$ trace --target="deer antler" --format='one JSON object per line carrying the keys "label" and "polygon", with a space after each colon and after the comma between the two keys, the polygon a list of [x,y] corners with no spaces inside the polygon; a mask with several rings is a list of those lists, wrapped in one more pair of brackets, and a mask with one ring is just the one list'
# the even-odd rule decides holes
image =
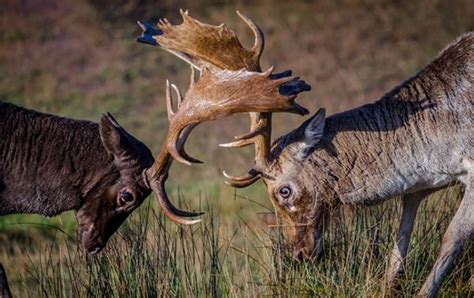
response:
{"label": "deer antler", "polygon": [[237,70],[244,68],[252,71],[260,71],[259,60],[264,47],[264,41],[263,34],[259,28],[249,19],[237,12],[240,17],[247,23],[252,30],[255,36],[255,41],[254,45],[251,49],[247,49],[242,46],[235,33],[224,24],[218,26],[214,26],[202,23],[195,19],[189,16],[188,11],[179,10],[184,22],[179,25],[171,25],[167,19],[163,19],[158,22],[159,29],[145,23],[138,22],[143,31],[142,36],[137,39],[138,42],[147,43],[153,45],[160,45],[161,47],[189,63],[200,70],[204,67],[212,69],[216,68],[220,69]]}
{"label": "deer antler", "polygon": [[[163,146],[158,157],[150,168],[145,171],[144,179],[153,191],[165,215],[173,221],[179,224],[191,225],[200,222],[200,220],[190,220],[185,217],[195,217],[204,214],[203,212],[190,212],[181,210],[175,207],[168,198],[165,187],[165,183],[168,177],[170,167],[171,167],[173,160],[171,156],[166,149],[165,146]],[[194,127],[194,125],[190,125],[183,130],[177,141],[178,144],[183,144]],[[170,109],[168,109],[168,116],[170,119]]]}
{"label": "deer antler", "polygon": [[[255,144],[256,152],[256,163],[268,161],[270,149],[271,112],[287,112],[305,115],[308,111],[293,101],[298,93],[310,89],[309,85],[297,77],[291,76],[291,70],[278,74],[273,74],[273,66],[261,74],[259,61],[264,45],[263,33],[254,22],[237,12],[244,22],[248,24],[255,36],[255,43],[251,50],[242,46],[235,33],[224,25],[214,26],[202,23],[190,17],[187,11],[180,10],[184,22],[180,25],[174,26],[165,19],[158,22],[159,29],[144,23],[138,23],[144,32],[136,41],[154,45],[158,45],[182,59],[202,72],[198,81],[194,83],[194,74],[191,75],[191,84],[184,97],[176,86],[167,83],[167,104],[170,123],[168,134],[161,152],[155,163],[147,172],[149,181],[162,181],[156,187],[161,186],[161,190],[158,194],[165,197],[163,201],[168,208],[169,214],[173,213],[164,191],[164,185],[171,162],[170,155],[176,160],[186,164],[199,161],[186,154],[184,144],[189,133],[195,126],[204,121],[213,120],[238,113],[249,112],[251,121],[251,131],[243,136],[236,137],[237,141],[223,146],[238,147]],[[245,186],[258,180],[259,176],[258,170],[252,169],[245,177],[233,177],[224,173],[232,185]],[[176,92],[179,101],[177,111],[173,111],[172,106],[171,88]],[[172,216],[179,217],[178,213]]]}
{"label": "deer antler", "polygon": [[[284,77],[276,79],[271,79],[272,67],[263,73],[251,72],[244,70],[235,71],[221,70],[213,72],[204,68],[198,81],[192,84],[183,99],[180,91],[173,85],[167,87],[167,101],[170,123],[168,134],[165,144],[168,152],[178,161],[189,165],[197,160],[188,157],[183,148],[177,145],[177,141],[183,129],[192,124],[196,125],[204,121],[213,120],[234,114],[253,111],[264,112],[288,112],[303,115],[309,113],[306,109],[294,102],[297,94],[285,95],[280,94],[279,89],[284,84],[298,80],[298,77]],[[175,113],[171,108],[171,86],[175,89],[180,101],[179,108]]]}

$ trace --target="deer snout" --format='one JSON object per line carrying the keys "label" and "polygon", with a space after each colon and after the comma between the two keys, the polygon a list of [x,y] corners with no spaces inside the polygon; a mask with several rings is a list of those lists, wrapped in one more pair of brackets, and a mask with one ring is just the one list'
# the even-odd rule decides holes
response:
{"label": "deer snout", "polygon": [[304,254],[302,250],[300,249],[295,249],[293,253],[293,259],[298,262],[301,262],[305,260]]}
{"label": "deer snout", "polygon": [[298,262],[309,261],[313,259],[313,254],[312,252],[307,250],[308,249],[301,248],[303,249],[297,248],[293,250],[293,259]]}
{"label": "deer snout", "polygon": [[93,223],[85,226],[81,226],[80,232],[79,235],[80,241],[82,245],[91,255],[95,255],[99,253],[105,246],[105,241],[103,241],[102,236],[101,238]]}
{"label": "deer snout", "polygon": [[322,250],[322,246],[321,239],[314,240],[314,244],[306,246],[300,247],[295,247],[293,251],[293,258],[294,260],[299,262],[306,261],[314,261],[320,254]]}

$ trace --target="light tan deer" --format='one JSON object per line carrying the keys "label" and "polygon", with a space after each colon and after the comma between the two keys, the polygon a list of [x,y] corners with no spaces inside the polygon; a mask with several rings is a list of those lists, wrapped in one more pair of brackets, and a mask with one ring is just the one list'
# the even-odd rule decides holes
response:
{"label": "light tan deer", "polygon": [[294,248],[294,257],[299,260],[312,259],[321,249],[323,222],[329,209],[345,205],[374,205],[403,194],[403,210],[399,233],[386,274],[389,281],[393,281],[400,270],[408,249],[408,245],[418,207],[421,201],[434,191],[446,187],[455,180],[465,184],[464,197],[443,239],[439,255],[419,294],[425,296],[434,296],[467,241],[472,240],[474,231],[474,33],[463,35],[446,48],[435,60],[413,77],[392,90],[376,102],[326,118],[324,109],[319,110],[299,127],[279,138],[271,146],[271,112],[296,112],[303,115],[305,110],[294,103],[292,97],[283,97],[275,92],[258,92],[268,89],[273,90],[280,83],[279,92],[285,95],[294,95],[309,88],[305,83],[294,78],[284,78],[290,74],[283,72],[274,83],[269,71],[260,74],[259,58],[263,49],[263,33],[253,22],[239,14],[257,36],[253,50],[243,48],[234,33],[224,25],[212,26],[198,22],[182,11],[183,24],[174,26],[165,20],[160,21],[158,29],[140,23],[144,32],[139,41],[160,46],[188,62],[203,73],[199,81],[207,79],[201,93],[188,92],[183,104],[187,109],[180,113],[180,119],[186,119],[189,111],[199,108],[210,111],[182,121],[181,127],[187,128],[181,132],[171,123],[167,149],[176,159],[183,162],[196,160],[187,158],[182,146],[189,130],[200,122],[242,112],[250,112],[251,132],[224,147],[238,147],[254,144],[256,153],[255,163],[250,171],[242,177],[234,177],[224,173],[229,184],[236,187],[246,187],[261,178],[265,184],[280,221],[283,222],[285,235]]}

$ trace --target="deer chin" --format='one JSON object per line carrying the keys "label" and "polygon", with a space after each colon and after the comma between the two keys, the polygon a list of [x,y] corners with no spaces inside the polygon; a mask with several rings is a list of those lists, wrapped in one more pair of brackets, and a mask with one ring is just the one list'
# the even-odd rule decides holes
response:
{"label": "deer chin", "polygon": [[293,259],[300,262],[304,261],[315,262],[321,254],[322,250],[323,244],[322,238],[323,232],[319,224],[312,224],[314,225],[309,225],[300,230],[300,232],[297,237],[298,241],[293,244],[294,249],[293,252]]}

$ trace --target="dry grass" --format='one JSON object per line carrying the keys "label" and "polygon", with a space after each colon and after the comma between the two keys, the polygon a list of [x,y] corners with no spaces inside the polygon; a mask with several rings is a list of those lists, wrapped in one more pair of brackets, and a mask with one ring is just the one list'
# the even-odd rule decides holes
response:
{"label": "dry grass", "polygon": [[[221,210],[214,210],[208,200],[203,200],[201,209],[208,211],[203,223],[192,227],[178,227],[154,212],[148,202],[125,224],[99,257],[91,258],[78,249],[72,237],[66,236],[58,230],[54,239],[41,242],[37,239],[28,245],[20,242],[11,244],[8,251],[0,248],[0,255],[10,275],[11,288],[18,297],[34,296],[79,297],[111,296],[117,297],[168,296],[227,296],[238,297],[261,296],[316,296],[320,297],[347,296],[379,296],[396,294],[385,291],[383,274],[399,219],[400,209],[398,200],[376,207],[360,210],[356,216],[332,221],[325,236],[324,253],[320,260],[314,264],[296,264],[291,261],[285,244],[277,230],[270,230],[259,221],[245,219],[238,215],[222,217]],[[459,188],[452,188],[437,193],[421,206],[406,265],[406,270],[399,280],[401,286],[397,294],[404,296],[414,296],[431,268],[436,256],[441,237],[458,205],[460,197]],[[474,271],[474,247],[471,243],[465,249],[453,272],[448,276],[441,291],[442,296],[468,296],[473,291],[470,279]],[[245,201],[252,209],[263,210],[261,206]]]}

